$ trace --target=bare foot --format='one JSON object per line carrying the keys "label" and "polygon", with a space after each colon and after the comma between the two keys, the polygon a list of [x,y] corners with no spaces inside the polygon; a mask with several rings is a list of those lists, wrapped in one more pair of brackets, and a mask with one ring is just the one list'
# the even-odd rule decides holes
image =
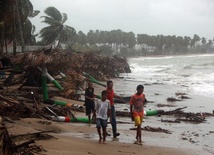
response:
{"label": "bare foot", "polygon": [[106,141],[103,141],[103,144],[107,144]]}
{"label": "bare foot", "polygon": [[138,144],[140,142],[136,141],[135,140],[134,144]]}
{"label": "bare foot", "polygon": [[139,140],[138,145],[142,146],[143,145],[141,140],[140,142]]}
{"label": "bare foot", "polygon": [[98,142],[101,143],[101,139],[100,138]]}

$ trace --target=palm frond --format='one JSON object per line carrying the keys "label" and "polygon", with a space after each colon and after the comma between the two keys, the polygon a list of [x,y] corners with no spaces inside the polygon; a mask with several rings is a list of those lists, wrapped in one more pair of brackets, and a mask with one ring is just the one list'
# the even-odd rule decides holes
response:
{"label": "palm frond", "polygon": [[62,16],[60,12],[54,7],[49,7],[47,8],[46,8],[44,12],[53,19],[60,22],[62,21]]}
{"label": "palm frond", "polygon": [[62,13],[62,22],[60,23],[64,24],[67,20],[68,18],[67,19],[67,14],[66,13]]}
{"label": "palm frond", "polygon": [[53,18],[46,16],[42,16],[40,17],[45,19],[41,22],[43,23],[47,23],[45,24],[51,25],[55,22],[56,22]]}
{"label": "palm frond", "polygon": [[39,10],[34,10],[31,15],[28,16],[32,18],[36,16],[41,12]]}
{"label": "palm frond", "polygon": [[65,26],[64,25],[63,30],[61,30],[60,34],[61,40],[60,38],[61,42],[61,43],[65,43],[76,35],[76,33],[75,29],[69,26]]}

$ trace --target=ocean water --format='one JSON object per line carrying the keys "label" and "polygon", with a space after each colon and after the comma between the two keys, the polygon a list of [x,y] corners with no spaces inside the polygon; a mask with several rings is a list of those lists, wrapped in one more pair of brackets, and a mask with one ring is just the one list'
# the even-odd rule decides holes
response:
{"label": "ocean water", "polygon": [[181,86],[185,89],[199,95],[206,96],[214,98],[214,54],[204,54],[202,55],[176,56],[152,57],[145,57],[131,58],[127,60],[131,68],[132,72],[128,74],[121,74],[126,78],[123,80],[139,82],[143,84],[151,84],[156,83],[167,84],[171,84]]}

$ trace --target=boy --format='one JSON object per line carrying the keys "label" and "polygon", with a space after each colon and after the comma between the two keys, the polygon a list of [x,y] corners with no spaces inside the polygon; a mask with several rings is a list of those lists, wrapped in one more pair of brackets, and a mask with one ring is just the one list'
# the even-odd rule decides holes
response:
{"label": "boy", "polygon": [[96,100],[97,104],[96,102],[95,111],[93,111],[97,113],[95,114],[96,118],[96,124],[97,130],[99,137],[99,143],[101,143],[102,139],[101,132],[101,128],[102,126],[103,138],[103,144],[107,143],[106,142],[106,130],[108,117],[110,117],[110,111],[111,109],[110,102],[107,98],[108,93],[106,92],[108,91],[104,90],[101,95],[102,95],[101,99]]}
{"label": "boy", "polygon": [[143,94],[144,88],[144,86],[142,85],[138,85],[137,88],[137,93],[133,94],[130,100],[130,109],[131,117],[132,121],[135,121],[135,126],[137,126],[136,137],[136,144],[142,145],[142,141],[141,136],[142,136],[141,131],[141,127],[143,119],[144,111],[144,107],[145,95]]}
{"label": "boy", "polygon": [[[94,91],[93,84],[90,82],[88,82],[88,88],[86,88],[85,93],[85,99],[86,113],[87,117],[88,115],[89,123],[89,127],[91,123],[91,113],[93,113],[94,109]],[[92,116],[92,120],[94,117],[95,116]]]}

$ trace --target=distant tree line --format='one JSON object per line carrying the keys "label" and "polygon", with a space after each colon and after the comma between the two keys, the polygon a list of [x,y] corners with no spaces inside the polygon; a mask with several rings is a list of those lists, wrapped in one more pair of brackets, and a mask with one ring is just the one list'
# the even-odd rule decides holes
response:
{"label": "distant tree line", "polygon": [[[117,30],[106,31],[98,30],[90,30],[86,35],[81,31],[77,32],[74,28],[65,24],[68,18],[67,14],[59,12],[55,7],[47,7],[44,12],[46,15],[41,17],[43,20],[48,26],[42,29],[39,34],[35,34],[35,26],[31,22],[29,18],[33,18],[41,12],[37,10],[33,10],[33,6],[29,0],[0,0],[0,48],[1,53],[5,47],[12,42],[14,48],[13,53],[16,54],[16,45],[22,46],[23,52],[25,51],[25,46],[30,45],[52,45],[56,48],[58,48],[80,52],[91,50],[99,51],[101,54],[110,55],[132,56],[143,55],[187,54],[191,53],[205,53],[213,50],[212,45],[214,40],[207,40],[203,36],[202,38],[195,34],[193,38],[186,36],[185,37],[179,36],[167,36],[161,35],[153,36],[145,34],[138,34],[136,35],[132,32],[125,32],[119,29]],[[36,42],[36,36],[40,36],[41,40]]]}
{"label": "distant tree line", "polygon": [[132,32],[123,32],[122,30],[102,31],[97,30],[95,31],[90,30],[87,35],[80,31],[78,33],[75,38],[75,45],[72,47],[78,47],[76,46],[82,47],[86,46],[95,47],[100,50],[107,54],[118,54],[123,56],[146,55],[152,55],[179,54],[200,53],[204,53],[208,52],[212,47],[213,41],[208,39],[208,43],[205,38],[201,38],[196,34],[191,38],[186,36],[184,37],[178,36],[172,35],[174,36],[166,36],[162,35],[152,36],[145,34],[137,34],[137,36]]}

